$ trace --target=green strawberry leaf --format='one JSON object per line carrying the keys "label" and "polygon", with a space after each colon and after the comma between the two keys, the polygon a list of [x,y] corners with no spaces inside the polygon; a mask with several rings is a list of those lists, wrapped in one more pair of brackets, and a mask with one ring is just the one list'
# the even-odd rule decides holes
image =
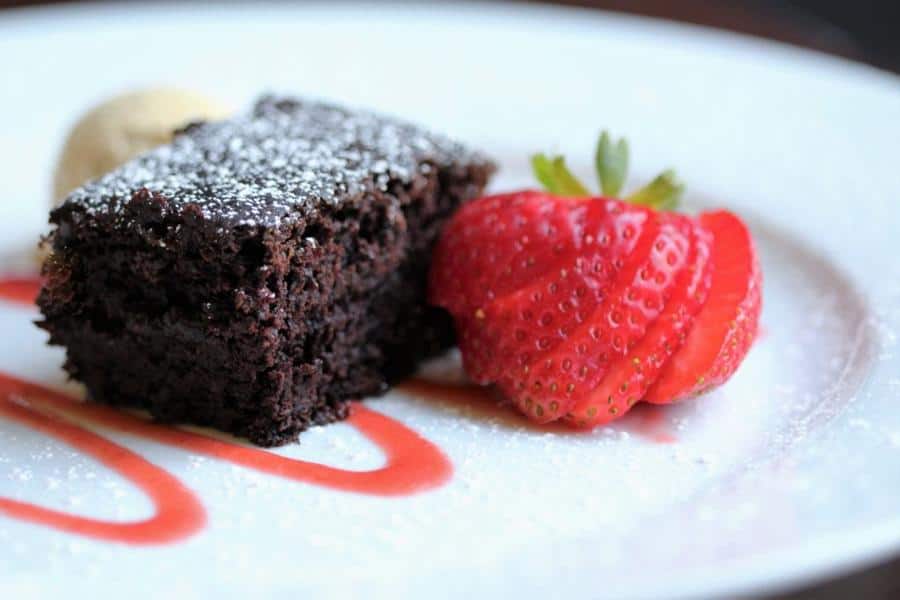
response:
{"label": "green strawberry leaf", "polygon": [[601,134],[596,147],[595,156],[595,167],[603,195],[609,197],[617,197],[621,190],[627,175],[629,160],[629,148],[626,138],[614,140],[605,129]]}
{"label": "green strawberry leaf", "polygon": [[585,187],[568,169],[562,156],[556,156],[551,159],[543,154],[532,155],[531,162],[533,171],[536,177],[546,190],[551,193],[566,196],[576,196],[580,197],[589,196],[590,192]]}
{"label": "green strawberry leaf", "polygon": [[628,196],[626,200],[633,204],[645,206],[660,210],[673,210],[677,208],[684,191],[685,187],[677,178],[673,170],[667,170],[658,176],[644,187]]}
{"label": "green strawberry leaf", "polygon": [[554,170],[556,175],[558,185],[560,186],[562,194],[572,196],[587,196],[591,195],[590,191],[569,171],[562,156],[556,156],[553,161]]}
{"label": "green strawberry leaf", "polygon": [[554,171],[552,161],[543,154],[536,154],[531,157],[531,162],[533,173],[545,190],[552,193],[556,193],[556,189]]}

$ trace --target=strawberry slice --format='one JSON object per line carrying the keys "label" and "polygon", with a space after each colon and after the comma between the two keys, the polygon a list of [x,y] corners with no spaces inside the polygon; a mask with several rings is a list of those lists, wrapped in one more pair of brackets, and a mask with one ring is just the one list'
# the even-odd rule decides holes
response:
{"label": "strawberry slice", "polygon": [[571,341],[579,350],[586,349],[590,362],[597,364],[593,370],[582,365],[580,371],[586,375],[575,387],[582,390],[565,419],[569,422],[581,426],[591,426],[617,418],[626,412],[640,398],[621,376],[613,382],[609,377],[616,374],[621,364],[634,358],[636,349],[652,332],[669,307],[673,305],[671,297],[677,294],[682,272],[686,270],[694,245],[691,241],[695,227],[689,218],[671,213],[660,213],[657,217],[661,223],[657,235],[649,240],[648,246],[641,255],[636,251],[630,260],[630,269],[624,270],[613,294],[589,321],[592,325],[585,335]]}
{"label": "strawberry slice", "polygon": [[695,315],[706,300],[711,281],[711,268],[709,259],[711,239],[710,234],[697,225],[691,224],[692,238],[690,245],[689,255],[679,254],[677,250],[667,251],[664,259],[667,265],[674,267],[683,260],[685,266],[679,273],[670,298],[658,318],[647,330],[643,338],[628,352],[627,356],[619,359],[612,364],[599,384],[591,393],[576,404],[566,420],[580,427],[592,427],[613,420],[625,412],[644,396],[649,386],[654,383],[671,356],[680,346],[693,321]]}
{"label": "strawberry slice", "polygon": [[584,245],[570,268],[558,274],[556,289],[538,297],[516,296],[509,299],[523,301],[512,312],[524,317],[515,324],[518,345],[508,344],[507,351],[516,352],[517,362],[504,370],[498,381],[501,388],[522,411],[538,422],[559,418],[569,409],[578,389],[583,389],[585,376],[600,377],[605,366],[607,348],[618,335],[601,341],[593,324],[595,319],[606,319],[609,312],[622,317],[620,325],[624,328],[634,320],[614,306],[619,296],[619,278],[636,278],[660,231],[658,216],[645,209],[625,205],[621,202],[596,199],[595,205],[608,207],[605,223],[597,223],[593,242]]}
{"label": "strawberry slice", "polygon": [[698,222],[713,235],[711,256],[713,269],[712,278],[707,301],[696,316],[691,330],[682,346],[665,367],[662,374],[643,399],[653,403],[670,403],[702,393],[725,382],[739,366],[756,336],[761,305],[761,273],[752,238],[746,224],[727,210],[702,214]]}
{"label": "strawberry slice", "polygon": [[568,260],[582,236],[583,220],[589,205],[588,199],[558,198],[534,190],[486,197],[467,204],[459,210],[444,231],[433,253],[432,263],[441,267],[430,271],[430,301],[454,314],[474,315],[477,310],[498,297],[520,288],[557,266],[557,262]]}
{"label": "strawberry slice", "polygon": [[486,312],[501,299],[513,294],[519,289],[556,276],[561,268],[574,260],[574,248],[582,242],[585,216],[595,210],[590,202],[553,197],[539,192],[526,191],[484,198],[466,205],[454,218],[443,234],[433,254],[430,287],[430,300],[454,314],[458,323],[457,329],[465,367],[471,379],[483,384],[495,381],[504,367],[499,346],[505,341],[498,333],[513,335],[513,330],[497,329],[495,319],[485,319]]}
{"label": "strawberry slice", "polygon": [[[559,198],[536,192],[524,192],[519,194],[484,198],[464,208],[445,231],[433,260],[431,290],[432,301],[446,308],[456,316],[459,341],[466,370],[472,380],[483,384],[498,381],[502,375],[520,369],[535,353],[548,350],[577,325],[576,320],[591,312],[607,290],[615,273],[633,249],[651,213],[648,209],[633,207],[624,210],[621,201]],[[523,227],[538,218],[542,222],[552,224],[549,232],[536,232],[537,227]],[[506,233],[511,230],[519,232],[511,241]],[[560,237],[550,243],[545,237],[552,234]]]}

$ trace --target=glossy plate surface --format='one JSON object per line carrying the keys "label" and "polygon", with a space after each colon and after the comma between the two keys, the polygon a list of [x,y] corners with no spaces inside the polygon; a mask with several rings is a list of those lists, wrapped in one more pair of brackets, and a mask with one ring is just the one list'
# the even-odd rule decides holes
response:
{"label": "glossy plate surface", "polygon": [[[103,410],[71,409],[64,399],[3,379],[0,400],[0,591],[6,598],[66,592],[141,598],[191,592],[340,595],[362,587],[376,596],[442,597],[468,592],[509,596],[634,597],[712,595],[772,591],[846,570],[900,549],[900,284],[897,143],[900,138],[900,80],[872,69],[770,43],[694,28],[598,13],[537,7],[257,6],[197,7],[87,6],[0,14],[0,169],[5,197],[0,204],[0,247],[6,296],[16,295],[9,276],[28,276],[33,241],[45,225],[51,167],[65,129],[87,105],[121,89],[158,82],[187,85],[242,105],[263,89],[317,95],[399,114],[463,138],[496,156],[503,168],[494,189],[531,185],[525,159],[536,150],[560,150],[587,178],[595,133],[604,126],[629,137],[639,180],[671,164],[688,183],[692,207],[726,206],[746,216],[759,244],[765,276],[764,332],[737,376],[718,392],[676,407],[640,409],[621,422],[587,435],[536,429],[464,386],[454,357],[432,364],[424,376],[359,409],[352,423],[316,429],[270,455],[210,432],[181,433]],[[63,381],[60,350],[47,348],[28,304],[0,303],[0,372],[78,397],[82,390]],[[367,484],[348,471],[375,470],[399,456]]]}

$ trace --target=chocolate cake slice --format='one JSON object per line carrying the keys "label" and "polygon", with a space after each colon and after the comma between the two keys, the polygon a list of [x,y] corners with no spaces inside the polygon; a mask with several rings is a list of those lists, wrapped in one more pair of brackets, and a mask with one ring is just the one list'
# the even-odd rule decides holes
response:
{"label": "chocolate cake slice", "polygon": [[46,282],[38,301],[51,342],[67,349],[66,371],[86,384],[91,399],[108,404],[144,408],[159,420],[209,425],[267,446],[290,442],[305,428],[345,417],[348,400],[383,392],[391,382],[412,372],[420,361],[452,345],[452,324],[447,315],[425,305],[426,277],[431,249],[445,221],[461,203],[480,195],[494,168],[489,160],[450,140],[397,120],[316,102],[266,96],[247,114],[225,122],[193,124],[177,134],[175,140],[76,190],[51,215],[53,252],[44,267]]}

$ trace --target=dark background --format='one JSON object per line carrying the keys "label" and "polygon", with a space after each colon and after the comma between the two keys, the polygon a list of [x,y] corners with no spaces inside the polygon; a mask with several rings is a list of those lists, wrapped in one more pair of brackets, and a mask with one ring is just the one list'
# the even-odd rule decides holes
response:
{"label": "dark background", "polygon": [[[865,62],[882,68],[900,72],[900,0],[556,0],[555,3],[597,8],[683,21],[732,30],[791,43]],[[76,3],[71,0],[53,0],[46,2],[35,0],[0,0],[0,8],[53,3]]]}
{"label": "dark background", "polygon": [[[557,3],[644,15],[710,26],[768,38],[840,56],[900,73],[900,0],[562,0]],[[781,597],[790,600],[862,598],[900,598],[900,559],[864,570]],[[61,3],[75,3],[70,1],[42,2],[31,0],[0,0],[0,9],[38,4]]]}
{"label": "dark background", "polygon": [[900,0],[570,0],[561,3],[653,16],[723,28],[804,46],[900,72]]}

